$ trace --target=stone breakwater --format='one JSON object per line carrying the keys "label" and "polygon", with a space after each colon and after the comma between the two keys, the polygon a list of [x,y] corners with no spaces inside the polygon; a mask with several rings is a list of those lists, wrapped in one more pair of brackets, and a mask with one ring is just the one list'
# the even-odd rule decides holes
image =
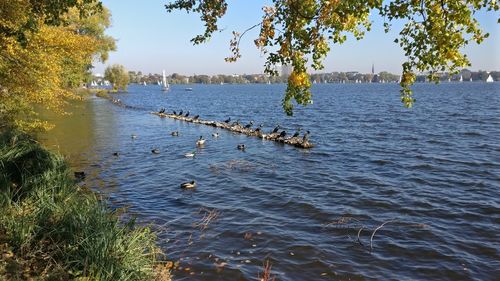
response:
{"label": "stone breakwater", "polygon": [[248,129],[239,124],[235,124],[215,121],[203,120],[198,118],[186,117],[185,116],[172,114],[155,112],[150,113],[156,115],[162,118],[166,118],[166,117],[187,122],[204,125],[227,130],[233,132],[261,138],[266,140],[273,141],[285,144],[294,146],[299,148],[308,149],[314,146],[309,140],[302,137],[281,137],[279,132],[275,133],[265,134],[260,130]]}

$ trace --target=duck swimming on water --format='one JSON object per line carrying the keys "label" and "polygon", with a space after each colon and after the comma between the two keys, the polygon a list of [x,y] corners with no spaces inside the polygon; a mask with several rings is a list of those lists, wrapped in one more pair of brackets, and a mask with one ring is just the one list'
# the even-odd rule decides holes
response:
{"label": "duck swimming on water", "polygon": [[179,132],[178,131],[174,131],[170,133],[172,134],[170,135],[175,136],[179,136]]}
{"label": "duck swimming on water", "polygon": [[137,135],[136,134],[132,134],[131,137],[132,139],[136,139],[137,137]]}
{"label": "duck swimming on water", "polygon": [[187,182],[183,183],[179,186],[183,189],[191,189],[196,187],[196,181],[194,180],[190,182]]}
{"label": "duck swimming on water", "polygon": [[195,151],[187,153],[183,156],[188,157],[195,157],[196,153]]}
{"label": "duck swimming on water", "polygon": [[206,140],[202,138],[204,137],[203,136],[199,136],[201,137],[197,140],[196,144],[197,146],[201,146],[204,145]]}
{"label": "duck swimming on water", "polygon": [[219,137],[219,133],[217,132],[213,133],[212,134],[212,135],[214,138],[218,138]]}
{"label": "duck swimming on water", "polygon": [[155,148],[150,151],[154,154],[159,154],[160,152],[161,151],[157,148]]}
{"label": "duck swimming on water", "polygon": [[245,150],[245,145],[243,144],[238,144],[237,147],[238,150]]}

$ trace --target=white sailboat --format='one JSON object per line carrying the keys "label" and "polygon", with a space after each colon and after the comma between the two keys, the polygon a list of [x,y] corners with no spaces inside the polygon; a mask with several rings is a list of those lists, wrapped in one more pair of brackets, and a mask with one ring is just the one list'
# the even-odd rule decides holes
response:
{"label": "white sailboat", "polygon": [[461,74],[460,77],[459,82],[463,82],[463,76]]}
{"label": "white sailboat", "polygon": [[167,81],[166,77],[165,70],[163,70],[162,85],[163,83],[162,91],[169,91],[170,87],[170,86]]}
{"label": "white sailboat", "polygon": [[490,73],[488,77],[486,80],[487,83],[491,83],[495,81],[493,79]]}
{"label": "white sailboat", "polygon": [[144,86],[147,86],[147,84],[145,80],[143,83]]}

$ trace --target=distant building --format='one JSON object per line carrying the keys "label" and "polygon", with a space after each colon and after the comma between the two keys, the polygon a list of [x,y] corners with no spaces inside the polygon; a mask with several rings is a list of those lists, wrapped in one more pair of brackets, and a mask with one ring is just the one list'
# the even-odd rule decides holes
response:
{"label": "distant building", "polygon": [[375,74],[375,70],[373,62],[372,65],[372,77],[371,82],[374,83],[378,83],[380,82],[380,78],[379,75]]}

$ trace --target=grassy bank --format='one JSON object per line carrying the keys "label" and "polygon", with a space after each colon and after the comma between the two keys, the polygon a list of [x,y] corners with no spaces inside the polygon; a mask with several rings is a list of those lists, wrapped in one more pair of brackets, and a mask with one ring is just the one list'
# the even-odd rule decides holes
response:
{"label": "grassy bank", "polygon": [[155,243],[156,237],[149,228],[135,226],[133,221],[123,223],[117,214],[111,210],[92,191],[77,185],[62,157],[47,151],[27,135],[11,132],[0,134],[0,254],[0,279],[20,280],[34,278],[45,280],[169,280],[168,271],[157,260],[160,256],[160,252]]}

